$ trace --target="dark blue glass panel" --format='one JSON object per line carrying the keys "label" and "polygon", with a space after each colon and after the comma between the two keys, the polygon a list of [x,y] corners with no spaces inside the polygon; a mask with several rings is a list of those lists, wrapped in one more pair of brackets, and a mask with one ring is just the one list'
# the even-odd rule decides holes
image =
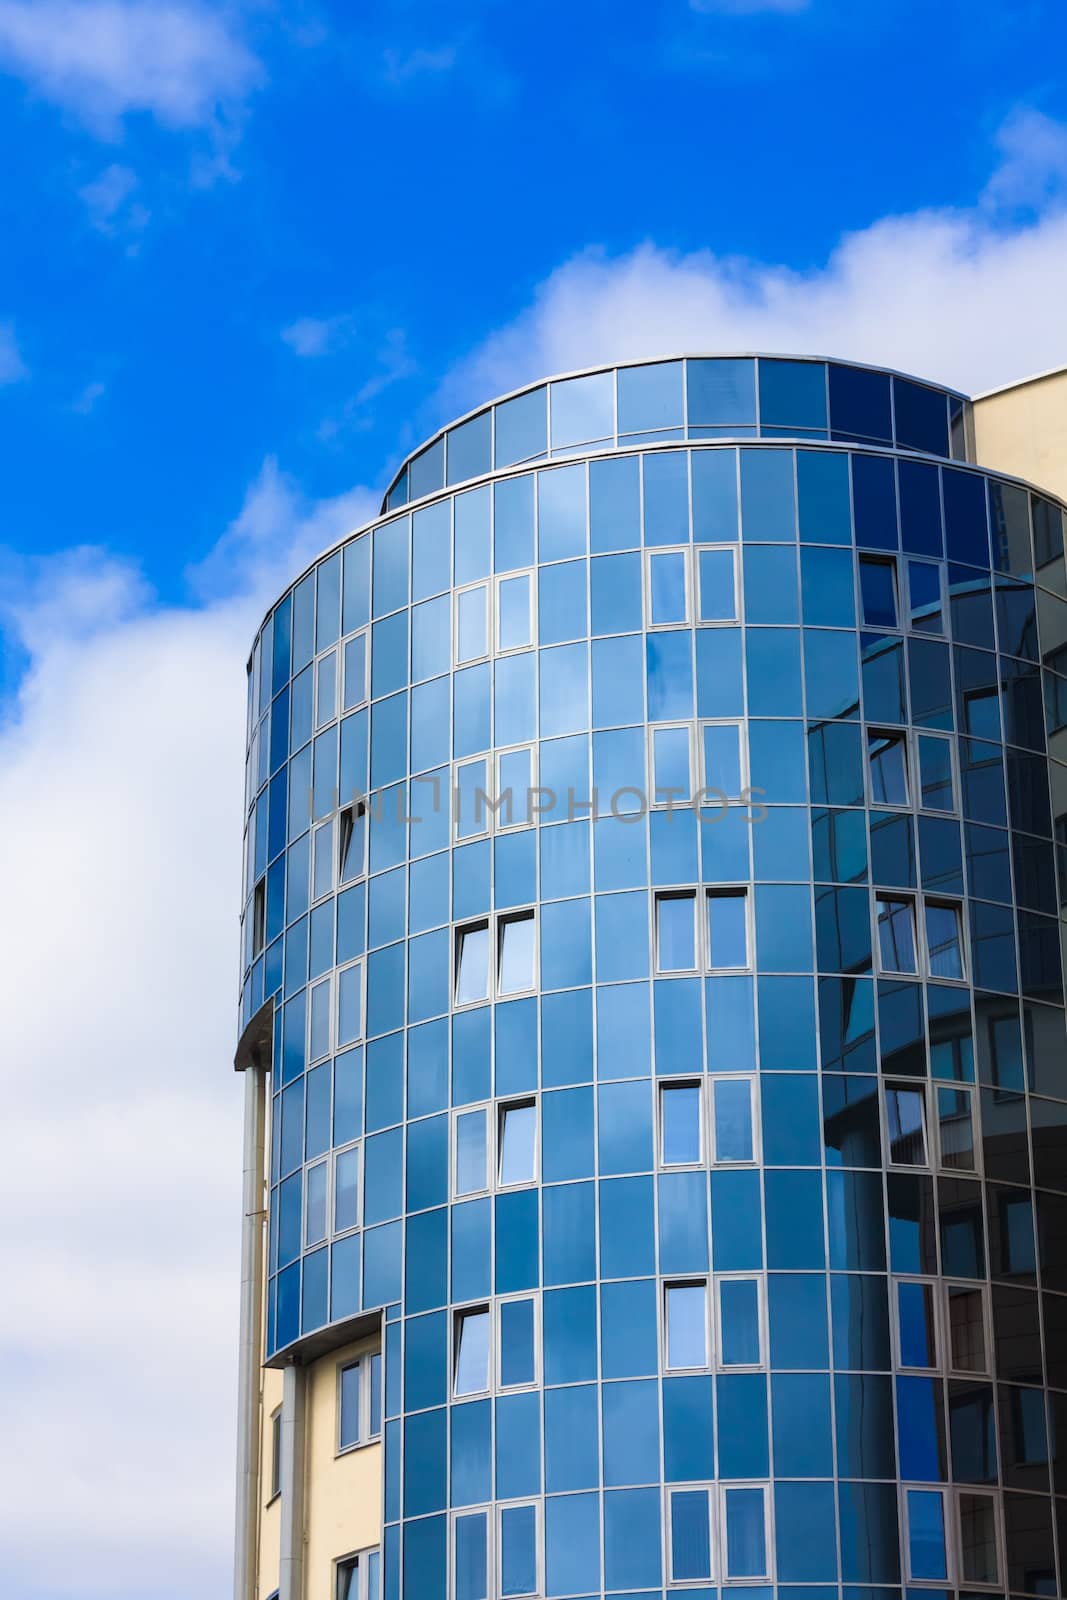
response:
{"label": "dark blue glass panel", "polygon": [[839,1482],[839,1508],[842,1572],[845,1582],[897,1584],[900,1576],[898,1511],[896,1486],[892,1484]]}
{"label": "dark blue glass panel", "polygon": [[604,1480],[606,1486],[622,1486],[646,1483],[654,1484],[659,1482],[659,1443],[660,1437],[658,1384],[648,1380],[607,1384],[603,1388]]}
{"label": "dark blue glass panel", "polygon": [[793,456],[791,451],[764,448],[741,450],[741,498],[743,539],[775,542],[795,540],[796,532]]}
{"label": "dark blue glass panel", "polygon": [[[447,1519],[443,1517],[429,1517],[424,1520],[405,1522],[403,1529],[404,1569],[404,1600],[444,1600],[447,1581]],[[411,1444],[407,1444],[405,1460],[410,1459]],[[405,1499],[405,1510],[411,1511]]]}
{"label": "dark blue glass panel", "polygon": [[536,1190],[531,1189],[497,1195],[495,1201],[496,1237],[496,1293],[505,1294],[536,1287],[539,1281],[538,1250],[538,1198]]}
{"label": "dark blue glass panel", "polygon": [[[547,1384],[580,1382],[595,1379],[597,1371],[596,1290],[592,1285],[545,1292],[542,1299],[544,1361],[544,1377]],[[653,1319],[655,1312],[655,1302],[653,1298]]]}
{"label": "dark blue glass panel", "polygon": [[647,1081],[603,1084],[597,1091],[599,1171],[604,1175],[649,1171],[653,1165],[652,1142],[652,1111],[650,1089]]}
{"label": "dark blue glass panel", "polygon": [[640,541],[640,490],[639,479],[640,457],[624,456],[591,461],[589,468],[589,485],[590,549],[594,554],[638,548]]}
{"label": "dark blue glass panel", "polygon": [[[542,1193],[544,1239],[544,1280],[547,1286],[588,1281],[595,1277],[595,1196],[592,1182],[547,1188]],[[498,1283],[501,1270],[498,1224]],[[534,1203],[534,1219],[536,1223],[536,1193],[530,1193]],[[529,1287],[527,1283],[515,1283],[514,1288]]]}
{"label": "dark blue glass panel", "polygon": [[711,543],[736,542],[738,535],[737,453],[733,450],[717,449],[693,451],[691,457],[692,531],[694,541]]}
{"label": "dark blue glass panel", "polygon": [[947,554],[949,559],[988,569],[991,563],[986,497],[985,478],[975,473],[944,469],[942,476]]}
{"label": "dark blue glass panel", "polygon": [[593,1098],[591,1088],[576,1088],[543,1094],[541,1101],[542,1127],[542,1178],[546,1183],[592,1176],[594,1167],[593,1132]]}
{"label": "dark blue glass panel", "polygon": [[443,1305],[448,1298],[447,1271],[448,1211],[445,1207],[408,1218],[406,1223],[405,1276],[405,1307],[408,1312],[417,1312]]}
{"label": "dark blue glass panel", "polygon": [[612,1588],[623,1585],[657,1583],[661,1582],[660,1537],[660,1494],[658,1489],[632,1489],[605,1493],[604,1499],[605,1583]]}
{"label": "dark blue glass panel", "polygon": [[541,1486],[540,1440],[541,1436],[540,1395],[537,1391],[501,1398],[496,1401],[496,1495],[498,1499],[509,1499],[539,1494]]}
{"label": "dark blue glass panel", "polygon": [[452,1284],[452,1299],[459,1302],[480,1298],[491,1292],[490,1264],[491,1252],[491,1201],[487,1198],[454,1205],[451,1210],[452,1254],[451,1270]]}
{"label": "dark blue glass panel", "polygon": [[442,1508],[447,1502],[446,1467],[447,1439],[447,1408],[442,1408],[407,1417],[405,1421],[404,1456],[404,1511],[409,1518]]}
{"label": "dark blue glass panel", "polygon": [[823,1266],[825,1259],[821,1176],[818,1172],[768,1171],[765,1178],[768,1264],[769,1268],[809,1269]]}
{"label": "dark blue glass panel", "polygon": [[546,1595],[550,1597],[576,1594],[600,1588],[600,1498],[595,1494],[554,1497],[545,1503],[545,1551]]}
{"label": "dark blue glass panel", "polygon": [[451,1407],[450,1413],[451,1429],[451,1505],[456,1506],[474,1505],[490,1500],[492,1491],[491,1476],[491,1401],[484,1400]]}
{"label": "dark blue glass panel", "polygon": [[718,1172],[711,1173],[711,1200],[713,1267],[716,1272],[757,1270],[763,1266],[762,1222],[762,1206],[760,1196],[760,1174],[756,1171]]}
{"label": "dark blue glass panel", "polygon": [[408,1412],[445,1404],[448,1388],[448,1315],[442,1311],[423,1316],[408,1318],[405,1328],[404,1365],[404,1392],[405,1406]]}
{"label": "dark blue glass panel", "polygon": [[824,1373],[776,1374],[771,1381],[774,1462],[776,1474],[793,1478],[811,1478],[830,1477],[833,1473],[833,1442],[831,1432],[830,1384],[829,1375]]}
{"label": "dark blue glass panel", "polygon": [[658,1210],[660,1271],[667,1274],[680,1275],[706,1271],[708,1266],[707,1189],[704,1172],[680,1172],[660,1176],[658,1180]]}
{"label": "dark blue glass panel", "polygon": [[943,456],[948,456],[948,419],[945,393],[895,376],[894,381],[894,404],[896,428],[896,441],[898,448],[916,450]]}
{"label": "dark blue glass panel", "polygon": [[[837,1547],[833,1483],[777,1482],[775,1486],[775,1532],[777,1575],[782,1582],[834,1581],[837,1576]],[[795,1590],[796,1600],[823,1600],[821,1591]]]}
{"label": "dark blue glass panel", "polygon": [[833,436],[847,440],[866,439],[889,445],[893,444],[892,409],[889,374],[831,362],[829,369],[830,422]]}
{"label": "dark blue glass panel", "polygon": [[768,1446],[767,1379],[763,1374],[736,1374],[716,1378],[716,1431],[718,1446],[718,1474],[720,1478],[757,1479],[768,1476],[769,1468]]}
{"label": "dark blue glass panel", "polygon": [[827,425],[826,370],[824,363],[761,358],[758,364],[761,428],[785,428],[802,431],[825,429]]}
{"label": "dark blue glass panel", "polygon": [[826,1368],[830,1364],[827,1325],[826,1278],[821,1274],[771,1274],[768,1281],[768,1300],[771,1369]]}

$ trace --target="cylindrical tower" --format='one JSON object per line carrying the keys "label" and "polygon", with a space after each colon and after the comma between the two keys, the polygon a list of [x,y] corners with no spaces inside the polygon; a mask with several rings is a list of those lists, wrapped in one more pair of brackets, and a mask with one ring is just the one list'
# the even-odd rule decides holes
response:
{"label": "cylindrical tower", "polygon": [[321,557],[274,606],[250,657],[241,1067],[248,1089],[237,1600],[661,1600],[744,1589],[751,1600],[903,1600],[1064,1594],[1067,1561],[1067,1053],[1061,949],[1067,773],[1067,584],[1062,503],[976,465],[970,402],[909,377],[839,362],[745,356],[680,358],[581,373],[522,390],[448,427],[403,465],[376,521]]}

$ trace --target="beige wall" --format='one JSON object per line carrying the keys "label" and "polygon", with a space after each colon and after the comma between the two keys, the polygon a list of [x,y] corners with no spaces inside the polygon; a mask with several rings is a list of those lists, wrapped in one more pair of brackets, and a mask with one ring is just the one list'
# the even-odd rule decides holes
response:
{"label": "beige wall", "polygon": [[367,1350],[379,1348],[377,1335],[335,1351],[311,1365],[307,1371],[307,1415],[305,1530],[306,1536],[305,1595],[311,1600],[333,1595],[332,1576],[335,1560],[353,1552],[378,1546],[381,1536],[382,1483],[382,1447],[378,1442],[337,1455],[338,1417],[338,1367]]}
{"label": "beige wall", "polygon": [[976,400],[973,408],[977,461],[981,466],[1018,476],[1067,500],[1067,368]]}

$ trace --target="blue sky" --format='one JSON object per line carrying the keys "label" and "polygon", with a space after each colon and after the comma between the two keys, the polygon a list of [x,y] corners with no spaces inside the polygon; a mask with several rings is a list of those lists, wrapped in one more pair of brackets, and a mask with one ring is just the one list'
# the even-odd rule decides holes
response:
{"label": "blue sky", "polygon": [[641,4],[396,0],[361,7],[304,0],[0,0],[0,745],[0,944],[4,1159],[0,1166],[0,1416],[0,1589],[24,1600],[220,1600],[229,1593],[240,1192],[241,1088],[233,1076],[245,658],[255,625],[275,593],[316,552],[368,517],[401,456],[448,417],[549,371],[691,348],[819,352],[897,366],[974,392],[1067,362],[1067,13],[1055,1],[645,0]]}

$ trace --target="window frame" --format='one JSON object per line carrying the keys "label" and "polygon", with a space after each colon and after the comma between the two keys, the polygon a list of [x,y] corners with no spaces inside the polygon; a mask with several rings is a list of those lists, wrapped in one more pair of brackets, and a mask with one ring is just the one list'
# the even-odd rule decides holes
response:
{"label": "window frame", "polygon": [[[718,1483],[718,1492],[720,1527],[721,1572],[720,1581],[731,1586],[765,1586],[775,1583],[775,1554],[773,1516],[773,1500],[769,1483],[763,1480],[738,1480]],[[763,1501],[763,1527],[766,1562],[764,1574],[738,1577],[730,1573],[728,1565],[728,1530],[726,1506],[728,1493],[739,1490],[759,1490]]]}
{"label": "window frame", "polygon": [[[754,897],[747,884],[720,884],[703,886],[703,914],[701,936],[704,942],[702,970],[708,973],[751,973],[754,969],[755,936],[754,919]],[[744,902],[745,960],[743,964],[720,965],[713,962],[709,922],[711,901],[741,898]]]}
{"label": "window frame", "polygon": [[[649,725],[646,743],[647,757],[647,785],[648,809],[669,813],[678,808],[692,809],[696,806],[700,792],[694,780],[699,771],[699,758],[695,748],[695,725],[690,721],[673,720]],[[676,732],[682,730],[687,736],[688,768],[688,797],[679,797],[673,793],[673,785],[669,795],[656,784],[656,739],[662,733]],[[663,799],[657,798],[662,791],[667,796]]]}
{"label": "window frame", "polygon": [[[345,1236],[362,1226],[363,1212],[363,1138],[361,1137],[342,1146],[331,1149],[328,1157],[330,1168],[328,1187],[327,1216],[329,1224],[327,1238],[332,1239]],[[354,1156],[356,1176],[355,1186],[356,1210],[355,1220],[343,1227],[338,1227],[336,1209],[338,1192],[337,1175],[337,1165],[340,1159]]]}
{"label": "window frame", "polygon": [[[337,848],[335,870],[335,886],[338,890],[367,877],[369,843],[368,806],[365,798],[361,797],[340,808],[337,814]],[[362,858],[356,871],[344,875],[357,821],[362,821],[360,854]]]}
{"label": "window frame", "polygon": [[[313,734],[318,734],[339,716],[339,702],[342,697],[343,687],[342,682],[343,664],[339,656],[337,645],[333,645],[314,658],[314,689]],[[325,663],[333,657],[333,707],[324,708],[322,704],[322,675]]]}
{"label": "window frame", "polygon": [[[665,1571],[667,1589],[674,1589],[716,1585],[719,1581],[721,1549],[721,1532],[717,1501],[718,1483],[714,1480],[668,1484],[663,1489],[665,1502],[664,1515]],[[675,1576],[673,1560],[673,1499],[675,1494],[701,1493],[705,1495],[708,1513],[709,1543],[709,1573],[708,1577]]]}
{"label": "window frame", "polygon": [[[449,1403],[461,1403],[486,1397],[494,1392],[494,1320],[492,1303],[488,1300],[480,1300],[454,1307],[451,1320],[450,1381]],[[462,1391],[458,1390],[459,1366],[462,1349],[462,1327],[465,1321],[482,1316],[486,1317],[486,1381],[483,1387]]]}
{"label": "window frame", "polygon": [[446,1594],[454,1597],[458,1592],[456,1564],[457,1558],[456,1524],[463,1519],[484,1516],[486,1532],[486,1588],[488,1596],[496,1594],[496,1541],[495,1537],[497,1522],[496,1503],[489,1502],[451,1509],[449,1513],[448,1546],[448,1573],[446,1581]]}
{"label": "window frame", "polygon": [[[379,1442],[384,1432],[384,1405],[382,1355],[381,1346],[370,1345],[355,1355],[337,1360],[335,1364],[335,1459]],[[344,1373],[358,1370],[357,1389],[357,1402],[358,1412],[356,1436],[346,1444],[342,1431],[343,1414],[342,1409],[343,1383]],[[372,1425],[373,1413],[374,1357],[379,1359],[379,1429],[373,1432]]]}
{"label": "window frame", "polygon": [[282,1425],[283,1407],[280,1403],[271,1412],[269,1417],[270,1461],[269,1490],[265,1504],[268,1506],[281,1496],[282,1482]]}
{"label": "window frame", "polygon": [[251,927],[251,961],[255,962],[262,954],[266,945],[266,875],[265,873],[254,883],[250,905]]}
{"label": "window frame", "polygon": [[[692,627],[695,607],[694,582],[692,563],[692,545],[645,546],[642,550],[643,565],[644,625],[646,632],[686,629]],[[681,555],[684,584],[684,617],[667,621],[654,621],[653,613],[652,564],[654,559]]]}
{"label": "window frame", "polygon": [[[367,1012],[367,961],[365,956],[361,956],[332,969],[331,976],[336,978],[335,991],[332,999],[331,1012],[333,1039],[333,1050],[335,1054],[361,1043],[366,1040]],[[340,1012],[342,989],[342,978],[355,969],[359,970],[358,986],[360,1007],[359,1031],[351,1037],[341,1038]],[[310,1027],[310,1002],[308,1007]]]}
{"label": "window frame", "polygon": [[[753,1071],[709,1074],[708,1111],[708,1141],[707,1145],[708,1163],[712,1168],[749,1169],[762,1165],[760,1097],[758,1093],[758,1074]],[[750,1117],[752,1132],[752,1154],[750,1158],[742,1159],[720,1156],[716,1132],[715,1096],[717,1084],[725,1081],[744,1082],[748,1085]]]}
{"label": "window frame", "polygon": [[[340,686],[341,716],[368,703],[370,697],[369,686],[370,652],[370,627],[359,628],[341,640],[342,680]],[[363,643],[363,675],[362,692],[357,699],[349,701],[349,647],[362,637]]]}
{"label": "window frame", "polygon": [[[960,789],[957,741],[954,735],[939,730],[913,729],[913,736],[915,751],[914,771],[915,809],[919,815],[938,817],[960,816]],[[922,760],[921,752],[924,741],[931,744],[935,742],[947,746],[949,758],[949,779],[951,787],[952,807],[948,809],[926,806],[923,801]]]}
{"label": "window frame", "polygon": [[[656,1168],[660,1171],[682,1171],[699,1169],[708,1165],[709,1142],[706,1127],[706,1097],[703,1077],[690,1076],[666,1077],[657,1080],[656,1107],[657,1122],[656,1135]],[[697,1103],[698,1109],[697,1126],[699,1151],[696,1159],[682,1162],[667,1161],[664,1148],[665,1123],[664,1110],[665,1094],[684,1089],[695,1089],[698,1097]]]}
{"label": "window frame", "polygon": [[[899,728],[884,728],[880,726],[865,725],[865,758],[868,798],[868,808],[885,808],[900,812],[913,810],[913,795],[915,788],[908,732]],[[875,795],[874,772],[872,757],[872,742],[877,740],[899,746],[903,757],[905,797],[903,801],[886,800]]]}
{"label": "window frame", "polygon": [[[492,795],[493,807],[485,807],[489,815],[489,826],[487,831],[491,834],[510,833],[535,826],[538,814],[532,800],[538,790],[539,760],[539,742],[535,740],[502,747],[493,751],[491,764],[493,788]],[[500,799],[504,789],[501,773],[501,761],[523,751],[530,752],[530,780],[526,798],[528,814],[524,819],[501,821]]]}
{"label": "window frame", "polygon": [[[857,549],[857,573],[858,625],[863,630],[889,631],[896,633],[902,632],[900,578],[897,554],[876,552]],[[863,569],[877,567],[888,569],[891,579],[894,613],[894,620],[891,624],[875,621],[868,621],[863,586]]]}
{"label": "window frame", "polygon": [[[739,549],[737,543],[713,542],[703,542],[693,547],[692,555],[694,600],[693,611],[693,623],[695,627],[711,628],[736,627],[742,623],[742,589],[739,570]],[[728,618],[704,618],[702,614],[701,556],[706,553],[720,551],[731,557],[733,596],[733,615]]]}
{"label": "window frame", "polygon": [[[491,1341],[490,1365],[493,1393],[505,1394],[522,1393],[541,1387],[542,1377],[541,1320],[540,1295],[537,1291],[523,1290],[493,1297],[492,1306]],[[533,1356],[533,1377],[518,1383],[505,1384],[502,1379],[503,1357],[501,1341],[503,1330],[502,1306],[523,1301],[530,1301],[532,1306]]]}
{"label": "window frame", "polygon": [[[891,1276],[893,1291],[891,1314],[891,1343],[894,1372],[927,1376],[935,1373],[948,1377],[974,1382],[993,1379],[993,1325],[990,1283],[985,1280],[935,1277],[930,1275],[901,1274]],[[931,1291],[935,1346],[935,1360],[933,1366],[919,1367],[904,1363],[900,1335],[899,1306],[899,1287],[907,1284],[919,1284]],[[950,1291],[954,1289],[978,1295],[981,1313],[984,1365],[980,1368],[965,1368],[953,1364],[951,1315],[949,1311]]]}
{"label": "window frame", "polygon": [[[748,881],[710,885],[653,887],[652,896],[655,977],[702,974],[744,974],[754,971],[754,898]],[[710,902],[714,900],[740,899],[744,901],[744,924],[747,959],[743,965],[713,965],[709,927]],[[667,967],[661,964],[660,947],[660,906],[664,901],[688,900],[693,907],[694,925],[694,964],[686,967]]]}
{"label": "window frame", "polygon": [[[766,1274],[757,1271],[720,1272],[713,1275],[714,1360],[715,1370],[720,1373],[749,1372],[767,1371],[769,1348],[766,1284]],[[756,1362],[726,1363],[723,1344],[721,1285],[726,1282],[749,1282],[755,1284],[757,1299],[757,1326],[759,1349],[759,1358]]]}
{"label": "window frame", "polygon": [[[879,1085],[882,1116],[884,1159],[885,1169],[897,1172],[933,1172],[936,1168],[930,1122],[930,1105],[926,1090],[929,1079],[892,1077],[887,1079],[879,1076]],[[889,1096],[891,1092],[917,1095],[921,1108],[922,1118],[923,1162],[903,1162],[894,1160],[892,1153],[893,1142],[889,1116]]]}
{"label": "window frame", "polygon": [[[740,806],[748,804],[746,797],[750,795],[750,777],[748,747],[745,721],[734,718],[701,718],[696,721],[696,749],[697,770],[700,786],[697,792],[696,802],[698,809],[711,810],[713,805],[719,807],[723,812],[732,805]],[[709,781],[704,732],[707,727],[732,727],[737,731],[740,781],[737,797],[727,794]]]}
{"label": "window frame", "polygon": [[[303,1165],[303,1207],[302,1226],[305,1251],[315,1248],[329,1240],[332,1235],[331,1223],[332,1199],[332,1189],[331,1178],[333,1163],[331,1150]],[[311,1174],[324,1169],[325,1177],[324,1203],[325,1207],[324,1230],[320,1237],[311,1239],[308,1227],[310,1211],[308,1200],[308,1193]]]}
{"label": "window frame", "polygon": [[[451,1148],[451,1198],[457,1202],[492,1192],[493,1144],[492,1117],[493,1101],[486,1100],[455,1107],[451,1110],[450,1144]],[[462,1117],[482,1115],[485,1131],[484,1149],[485,1159],[485,1181],[480,1187],[462,1191],[458,1188],[459,1174],[459,1124]]]}
{"label": "window frame", "polygon": [[[340,875],[342,816],[347,820],[354,807],[346,807],[311,825],[311,876],[309,898],[309,908],[323,902],[336,892]],[[326,887],[318,888],[317,883],[319,862],[328,878]]]}
{"label": "window frame", "polygon": [[[653,890],[654,969],[656,976],[669,976],[683,974],[695,974],[701,972],[701,936],[697,918],[697,890],[688,888]],[[693,964],[685,967],[666,967],[661,961],[660,905],[667,901],[688,901],[692,909],[693,927]]]}
{"label": "window frame", "polygon": [[[953,1525],[958,1522],[958,1515],[950,1515],[950,1488],[941,1484],[908,1481],[901,1481],[899,1493],[901,1503],[900,1534],[902,1553],[901,1571],[908,1586],[914,1583],[933,1584],[941,1583],[942,1587],[954,1588],[955,1557]],[[915,1577],[912,1570],[910,1509],[909,1496],[913,1493],[932,1494],[941,1498],[946,1572],[943,1580],[928,1576]]]}
{"label": "window frame", "polygon": [[[771,1485],[765,1480],[742,1479],[736,1481],[706,1480],[664,1484],[664,1529],[666,1586],[668,1590],[721,1586],[725,1589],[764,1587],[775,1583],[775,1544]],[[763,1527],[766,1564],[763,1574],[751,1576],[733,1576],[728,1569],[727,1495],[730,1491],[760,1491],[763,1505]],[[672,1505],[675,1494],[703,1493],[706,1497],[709,1534],[709,1576],[696,1578],[675,1574],[673,1563],[673,1528]]]}
{"label": "window frame", "polygon": [[[930,1125],[933,1137],[937,1169],[947,1175],[967,1177],[981,1176],[983,1171],[982,1148],[979,1121],[979,1097],[977,1085],[952,1080],[930,1079]],[[969,1166],[948,1163],[945,1158],[944,1141],[942,1137],[942,1122],[939,1106],[940,1095],[944,1091],[966,1095],[970,1105],[969,1115],[973,1156],[973,1164]]]}
{"label": "window frame", "polygon": [[[954,1485],[949,1491],[953,1501],[951,1550],[959,1566],[949,1577],[960,1586],[984,1590],[995,1596],[1004,1589],[1006,1572],[1005,1547],[1005,1533],[1003,1521],[1003,1490],[987,1489],[978,1485]],[[992,1503],[994,1535],[996,1550],[997,1574],[993,1581],[979,1580],[966,1577],[964,1570],[961,1515],[963,1498],[988,1500]]]}
{"label": "window frame", "polygon": [[349,1600],[379,1600],[379,1596],[370,1593],[370,1556],[379,1555],[379,1584],[380,1582],[380,1545],[375,1545],[335,1558],[333,1565],[333,1592],[334,1600],[341,1600],[341,1580],[347,1571],[355,1571],[357,1580],[355,1591],[349,1591]]}
{"label": "window frame", "polygon": [[[513,907],[451,924],[452,967],[451,972],[450,1011],[457,1012],[538,992],[540,968],[540,921],[535,903]],[[531,982],[522,988],[502,988],[502,962],[504,942],[504,929],[510,924],[529,922],[533,924],[533,954]],[[488,934],[487,985],[485,993],[469,999],[460,1000],[458,992],[463,942],[469,934],[485,930]]]}
{"label": "window frame", "polygon": [[[876,969],[878,976],[903,977],[918,977],[923,975],[923,963],[917,912],[917,894],[913,891],[876,889],[874,891],[874,952]],[[911,968],[891,967],[885,964],[880,930],[882,920],[878,912],[882,905],[906,906],[910,918],[915,966]]]}
{"label": "window frame", "polygon": [[[507,1192],[537,1186],[540,1181],[541,1159],[541,1122],[539,1096],[535,1093],[494,1100],[495,1139],[494,1143],[493,1186],[495,1192]],[[534,1127],[531,1176],[506,1183],[500,1174],[504,1150],[504,1132],[507,1115],[512,1111],[532,1108],[534,1117]]]}
{"label": "window frame", "polygon": [[502,1519],[505,1511],[532,1507],[534,1514],[534,1540],[536,1588],[520,1596],[515,1596],[513,1600],[535,1600],[545,1592],[545,1558],[543,1534],[543,1499],[524,1497],[517,1499],[492,1502],[492,1530],[489,1536],[492,1542],[493,1564],[489,1570],[492,1574],[492,1593],[503,1595],[503,1580],[501,1564],[503,1555]]}
{"label": "window frame", "polygon": [[[451,670],[456,671],[491,658],[493,654],[493,621],[491,600],[492,578],[485,577],[457,587],[452,590],[451,610]],[[483,605],[485,648],[472,656],[460,657],[460,609],[462,599],[480,590],[483,595]]]}
{"label": "window frame", "polygon": [[[923,912],[921,931],[921,947],[918,952],[924,975],[935,982],[960,986],[967,986],[970,968],[964,912],[964,901],[959,897],[934,894],[921,894]],[[955,918],[958,951],[961,971],[958,977],[933,972],[927,918],[927,913],[930,908],[952,911]]]}
{"label": "window frame", "polygon": [[[696,1274],[662,1279],[660,1295],[661,1347],[661,1374],[696,1374],[715,1372],[714,1323],[713,1317],[710,1274]],[[670,1360],[670,1333],[669,1296],[672,1291],[702,1288],[704,1305],[704,1363],[695,1365],[675,1365]]]}
{"label": "window frame", "polygon": [[[491,652],[494,656],[508,656],[535,649],[538,643],[537,632],[537,568],[532,566],[495,574],[491,580],[493,592],[490,622]],[[529,636],[525,644],[505,646],[501,645],[500,596],[501,588],[508,583],[523,578],[527,581]]]}
{"label": "window frame", "polygon": [[[495,939],[493,951],[493,969],[491,973],[491,986],[494,1000],[507,1000],[537,992],[540,967],[540,939],[539,920],[534,909],[527,907],[495,913]],[[532,953],[530,981],[519,987],[503,987],[504,951],[507,927],[529,922],[532,927]]]}

